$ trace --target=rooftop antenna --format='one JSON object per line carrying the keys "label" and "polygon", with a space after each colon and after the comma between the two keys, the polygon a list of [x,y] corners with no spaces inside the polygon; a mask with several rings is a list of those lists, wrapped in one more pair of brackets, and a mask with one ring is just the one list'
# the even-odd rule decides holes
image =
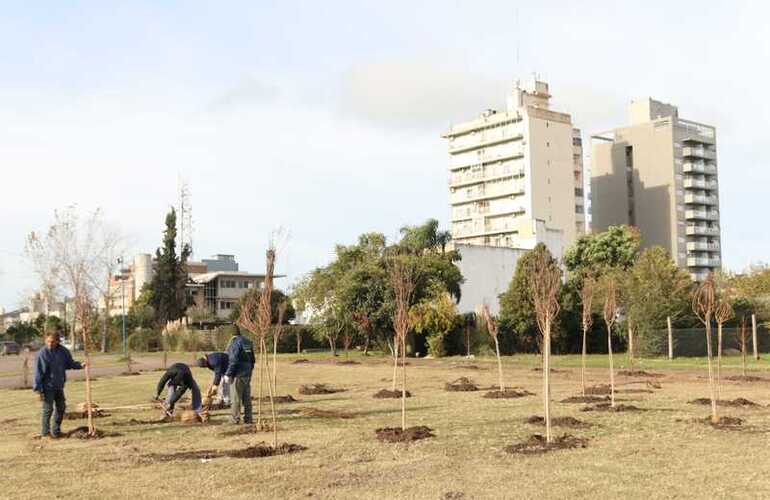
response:
{"label": "rooftop antenna", "polygon": [[192,257],[193,249],[193,243],[192,239],[193,233],[192,214],[191,195],[188,182],[180,175],[178,176],[179,192],[179,206],[178,210],[179,216],[179,242],[180,253],[186,244],[190,250],[190,257]]}

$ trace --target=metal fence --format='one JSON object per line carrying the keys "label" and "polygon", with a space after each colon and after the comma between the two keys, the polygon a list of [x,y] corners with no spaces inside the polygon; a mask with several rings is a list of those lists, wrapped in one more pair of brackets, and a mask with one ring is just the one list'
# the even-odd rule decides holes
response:
{"label": "metal fence", "polygon": [[[703,356],[707,355],[705,328],[692,328],[688,329],[672,329],[673,351],[673,357],[692,357]],[[722,345],[723,353],[728,355],[739,354],[741,349],[740,334],[740,328],[734,327],[724,327],[722,333],[723,338]],[[668,357],[668,329],[656,330],[653,334],[656,338],[653,344],[656,346],[654,354]],[[757,353],[770,353],[770,332],[765,326],[757,326]],[[746,348],[748,357],[754,355],[754,347],[752,329],[750,324],[746,330]],[[712,330],[712,348],[715,355],[717,347],[717,329],[715,325]]]}

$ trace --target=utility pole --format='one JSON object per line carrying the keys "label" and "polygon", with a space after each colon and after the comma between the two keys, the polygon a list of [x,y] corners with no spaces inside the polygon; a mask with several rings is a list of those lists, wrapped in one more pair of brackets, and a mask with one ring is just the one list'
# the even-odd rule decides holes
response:
{"label": "utility pole", "polygon": [[[128,355],[127,354],[127,347],[126,324],[125,297],[125,280],[126,278],[123,274],[122,268],[119,267],[120,278],[121,282],[121,299],[122,331],[122,335],[124,352],[124,356]],[[122,267],[123,261],[122,257],[117,259],[117,263]]]}

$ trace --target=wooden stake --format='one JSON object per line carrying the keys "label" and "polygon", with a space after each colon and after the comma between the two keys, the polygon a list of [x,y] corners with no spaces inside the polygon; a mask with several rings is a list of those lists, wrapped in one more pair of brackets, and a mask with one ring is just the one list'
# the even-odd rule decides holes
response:
{"label": "wooden stake", "polygon": [[755,360],[759,360],[759,357],[757,341],[756,314],[752,314],[752,330],[753,348],[753,352]]}
{"label": "wooden stake", "polygon": [[673,341],[672,326],[671,317],[669,316],[667,317],[668,337],[668,358],[669,360],[673,360]]}

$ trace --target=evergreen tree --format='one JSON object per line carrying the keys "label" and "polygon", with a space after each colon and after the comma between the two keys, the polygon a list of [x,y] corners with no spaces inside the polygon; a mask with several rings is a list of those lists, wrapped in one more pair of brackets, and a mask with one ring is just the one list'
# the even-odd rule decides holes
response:
{"label": "evergreen tree", "polygon": [[150,304],[155,312],[155,317],[159,327],[163,328],[168,321],[174,321],[180,319],[185,313],[187,305],[185,286],[187,280],[186,263],[190,253],[190,248],[186,245],[181,249],[181,254],[177,257],[176,244],[177,229],[176,224],[176,211],[172,208],[166,216],[165,223],[166,227],[163,238],[163,247],[156,250],[154,274],[151,284],[152,293],[150,299]]}

